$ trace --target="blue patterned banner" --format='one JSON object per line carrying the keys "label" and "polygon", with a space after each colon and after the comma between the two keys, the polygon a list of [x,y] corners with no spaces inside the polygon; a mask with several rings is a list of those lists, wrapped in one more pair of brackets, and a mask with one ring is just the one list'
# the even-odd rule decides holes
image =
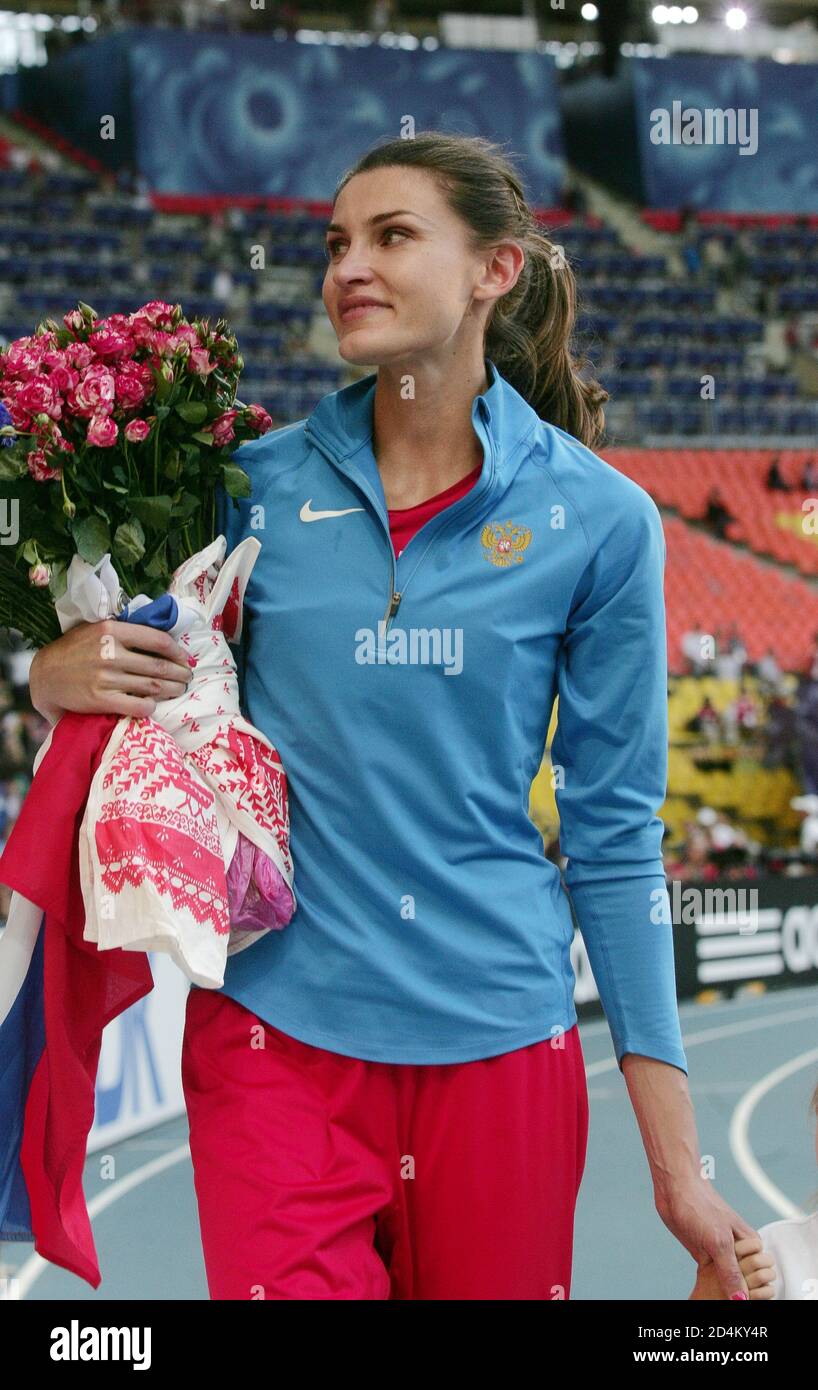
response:
{"label": "blue patterned banner", "polygon": [[644,59],[632,61],[638,137],[646,204],[659,208],[691,207],[736,212],[818,213],[818,146],[816,142],[816,113],[818,109],[818,66],[703,56],[684,56],[667,59]]}
{"label": "blue patterned banner", "polygon": [[129,49],[132,106],[138,163],[153,190],[166,193],[294,196],[323,201],[331,196],[335,181],[377,140],[401,134],[401,121],[411,115],[417,128],[481,135],[501,142],[522,168],[529,196],[539,205],[555,204],[564,179],[558,98],[553,59],[541,54],[446,50],[396,50],[380,47],[354,48],[250,36],[135,33]]}

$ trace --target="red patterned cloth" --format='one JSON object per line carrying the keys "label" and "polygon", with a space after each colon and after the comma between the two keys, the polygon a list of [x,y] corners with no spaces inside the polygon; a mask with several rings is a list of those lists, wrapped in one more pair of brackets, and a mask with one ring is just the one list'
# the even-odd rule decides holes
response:
{"label": "red patterned cloth", "polygon": [[[235,663],[226,643],[239,637],[244,590],[260,546],[255,538],[246,538],[225,560],[223,536],[178,569],[169,591],[190,621],[176,640],[187,650],[194,675],[185,692],[176,699],[159,702],[152,718],[122,719],[116,725],[92,783],[80,837],[81,878],[87,918],[85,937],[101,949],[162,950],[168,952],[192,982],[202,987],[221,988],[227,956],[246,948],[267,931],[285,927],[295,911],[286,776],[274,745],[240,714]],[[231,901],[228,872],[242,836],[256,848],[251,876],[243,884],[243,901]]]}

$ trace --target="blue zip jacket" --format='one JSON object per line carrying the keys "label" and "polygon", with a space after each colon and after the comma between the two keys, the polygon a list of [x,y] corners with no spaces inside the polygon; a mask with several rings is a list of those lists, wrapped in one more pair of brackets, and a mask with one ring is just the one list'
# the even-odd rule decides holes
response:
{"label": "blue zip jacket", "polygon": [[571,907],[558,867],[545,858],[541,834],[528,815],[531,783],[541,764],[555,696],[560,696],[552,750],[565,876],[620,1063],[625,1052],[641,1053],[687,1070],[676,1001],[671,918],[661,853],[667,769],[667,677],[663,577],[665,545],[660,515],[649,494],[562,430],[545,423],[487,358],[488,389],[473,400],[471,419],[484,450],[483,469],[471,491],[425,523],[396,559],[372,439],[375,373],[322,398],[309,417],[240,446],[233,455],[252,478],[253,496],[236,504],[220,494],[219,523],[231,546],[253,533],[263,545],[246,590],[243,637],[236,651],[243,711],[276,745],[287,773],[297,908],[289,924],[228,959],[223,990],[268,1023],[303,1042],[362,1059],[404,1063],[450,1063],[494,1056],[556,1035],[574,1025]]}

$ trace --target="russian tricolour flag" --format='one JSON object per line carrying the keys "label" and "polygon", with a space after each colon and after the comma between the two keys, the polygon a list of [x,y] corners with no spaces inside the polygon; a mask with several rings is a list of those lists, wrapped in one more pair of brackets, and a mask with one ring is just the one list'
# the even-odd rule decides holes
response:
{"label": "russian tricolour flag", "polygon": [[[79,873],[78,836],[93,776],[119,716],[68,713],[61,716],[36,756],[34,778],[0,860],[0,881],[14,890],[7,925],[0,938],[0,1241],[33,1241],[38,1254],[98,1287],[101,1279],[82,1183],[88,1136],[93,1123],[97,1071],[104,1026],[154,987],[147,953],[117,949],[100,952],[94,943],[83,941],[85,915]],[[169,594],[140,608],[136,600],[118,617],[174,631],[177,617],[176,601]]]}

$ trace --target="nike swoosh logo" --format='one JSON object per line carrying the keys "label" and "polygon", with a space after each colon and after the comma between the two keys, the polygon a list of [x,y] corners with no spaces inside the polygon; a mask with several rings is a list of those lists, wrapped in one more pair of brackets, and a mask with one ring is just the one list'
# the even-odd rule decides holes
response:
{"label": "nike swoosh logo", "polygon": [[311,505],[312,499],[308,499],[302,506],[299,513],[300,519],[305,522],[309,522],[332,517],[342,516],[354,512],[364,511],[364,508],[351,508],[339,510],[323,510],[317,511],[311,509]]}

